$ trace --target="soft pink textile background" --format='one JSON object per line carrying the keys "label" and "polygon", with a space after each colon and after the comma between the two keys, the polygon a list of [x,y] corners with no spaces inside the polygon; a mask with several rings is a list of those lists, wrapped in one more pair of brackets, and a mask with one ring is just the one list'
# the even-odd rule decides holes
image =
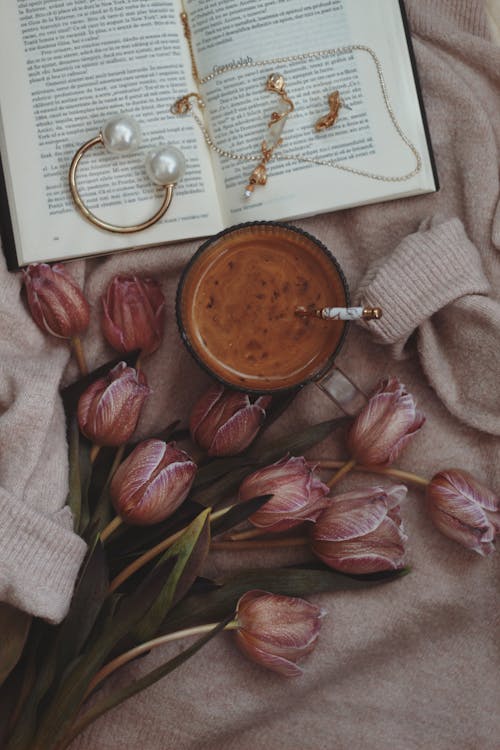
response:
{"label": "soft pink textile background", "polygon": [[[328,611],[317,648],[305,664],[304,677],[290,683],[249,663],[236,650],[229,634],[221,635],[175,673],[104,717],[71,745],[76,750],[199,750],[332,750],[495,750],[499,747],[498,697],[498,556],[483,560],[439,535],[426,516],[422,493],[412,489],[402,511],[408,535],[412,574],[397,583],[362,592],[314,596]],[[368,390],[385,374],[397,374],[416,397],[428,422],[397,465],[428,477],[442,467],[466,467],[491,486],[500,489],[500,413],[498,388],[500,321],[500,222],[498,168],[500,140],[500,51],[489,41],[485,5],[479,0],[408,0],[415,47],[442,187],[439,194],[320,216],[300,224],[321,239],[339,259],[353,289],[396,288],[414,301],[415,319],[401,332],[394,323],[404,315],[396,300],[385,300],[387,325],[377,333],[353,327],[339,362]],[[0,539],[12,540],[12,555],[19,551],[18,565],[9,565],[0,547],[0,589],[5,599],[47,617],[61,617],[75,573],[69,567],[81,553],[59,508],[64,499],[65,459],[63,417],[55,394],[67,357],[64,347],[39,335],[19,301],[19,282],[4,274],[0,280],[9,300],[9,316],[2,319],[3,370],[0,429]],[[175,290],[180,270],[198,243],[185,244],[71,264],[96,309],[85,345],[92,367],[112,357],[99,334],[98,299],[114,273],[146,273],[160,278],[168,303],[167,334],[161,349],[144,366],[154,393],[139,427],[143,436],[177,418],[185,421],[194,398],[208,383],[179,342],[174,320]],[[334,413],[316,390],[308,387],[276,425],[276,432],[289,431]],[[230,569],[301,561],[304,552],[211,555],[206,575],[220,575]],[[35,530],[41,518],[51,532],[32,536],[50,571],[62,571],[54,582],[17,540],[24,513]],[[110,685],[123,684],[181,650],[181,643],[158,650],[113,678]],[[344,458],[343,445],[328,439],[314,454]],[[345,481],[346,488],[366,483],[368,478],[354,474]],[[34,384],[30,410],[23,400],[28,384]],[[407,268],[388,263],[403,251]],[[62,381],[69,382],[77,374],[70,364]],[[8,537],[1,524],[7,514],[12,521]],[[414,280],[417,276],[426,289],[416,296]],[[43,467],[46,460],[53,461],[50,482]],[[26,332],[26,342],[19,342],[19,326]],[[337,175],[332,177],[332,190],[340,189]],[[33,457],[34,436],[40,441]]]}

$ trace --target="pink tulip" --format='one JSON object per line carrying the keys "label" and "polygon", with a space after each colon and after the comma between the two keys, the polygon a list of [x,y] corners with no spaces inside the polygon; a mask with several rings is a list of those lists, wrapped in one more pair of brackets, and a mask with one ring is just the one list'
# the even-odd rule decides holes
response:
{"label": "pink tulip", "polygon": [[147,385],[144,373],[127,366],[125,362],[121,362],[104,377],[97,380],[86,389],[80,398],[78,405],[78,420],[82,433],[94,443],[103,446],[118,446],[128,443],[136,427],[144,401],[152,391]]}
{"label": "pink tulip", "polygon": [[102,329],[105,337],[111,346],[116,350],[123,353],[139,350],[144,354],[149,354],[157,350],[161,342],[164,328],[164,316],[165,300],[159,284],[151,279],[143,279],[136,276],[130,277],[115,276],[111,281],[102,300],[103,304],[103,310]]}
{"label": "pink tulip", "polygon": [[406,536],[403,531],[400,514],[399,504],[408,491],[404,485],[398,485],[386,490],[376,486],[353,491],[334,497],[329,505],[318,518],[312,532],[312,550],[321,559],[332,568],[351,574],[363,574],[401,568],[404,564]]}
{"label": "pink tulip", "polygon": [[265,410],[271,401],[271,397],[260,397],[252,404],[247,394],[227,389],[216,383],[205,392],[195,405],[191,413],[190,422],[190,430],[192,438],[197,444],[211,456],[222,456],[235,455],[246,449],[255,438],[266,416]]}
{"label": "pink tulip", "polygon": [[313,472],[303,457],[286,457],[271,465],[258,470],[247,477],[239,488],[239,501],[242,502],[261,495],[270,494],[274,496],[248,519],[256,527],[272,532],[284,531],[305,521],[314,521],[329,502],[325,499],[330,490]]}
{"label": "pink tulip", "polygon": [[405,391],[405,386],[399,382],[397,378],[393,377],[381,382],[367,404],[357,416],[349,432],[347,443],[352,457],[357,463],[367,466],[387,466],[393,463],[407,444],[415,435],[425,422],[425,416],[417,410],[413,397]]}
{"label": "pink tulip", "polygon": [[491,554],[494,550],[494,538],[500,531],[500,497],[482,484],[467,472],[459,469],[450,469],[438,473],[433,477],[427,488],[427,505],[432,521],[443,534],[483,556]]}
{"label": "pink tulip", "polygon": [[41,330],[59,338],[69,339],[83,333],[89,325],[90,307],[80,288],[63,264],[57,263],[51,266],[44,263],[30,265],[23,273],[23,278],[26,290],[29,309],[34,320]]}
{"label": "pink tulip", "polygon": [[113,504],[118,515],[128,523],[136,525],[148,525],[157,523],[169,517],[180,505],[188,494],[198,468],[188,454],[176,447],[174,442],[168,444],[160,440],[150,439],[139,444],[117,470],[111,483],[110,492]]}
{"label": "pink tulip", "polygon": [[288,677],[294,677],[302,674],[302,669],[296,664],[314,649],[321,625],[320,621],[326,612],[302,599],[274,594],[259,590],[252,590],[243,595],[238,601],[236,619],[239,626],[235,633],[238,646],[250,659],[265,667]]}

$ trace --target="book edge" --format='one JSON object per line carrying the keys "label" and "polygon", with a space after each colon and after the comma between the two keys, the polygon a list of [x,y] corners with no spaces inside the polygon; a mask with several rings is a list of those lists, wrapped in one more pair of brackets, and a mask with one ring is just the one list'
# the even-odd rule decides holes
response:
{"label": "book edge", "polygon": [[0,234],[2,241],[2,247],[8,271],[17,271],[21,267],[17,253],[12,220],[12,215],[10,209],[5,177],[1,155],[0,156]]}
{"label": "book edge", "polygon": [[405,33],[412,70],[422,119],[423,126],[435,187],[435,192],[440,191],[440,185],[435,156],[431,138],[427,115],[423,98],[422,88],[420,82],[414,48],[411,33],[408,16],[404,0],[399,0],[399,5],[402,19],[403,27]]}

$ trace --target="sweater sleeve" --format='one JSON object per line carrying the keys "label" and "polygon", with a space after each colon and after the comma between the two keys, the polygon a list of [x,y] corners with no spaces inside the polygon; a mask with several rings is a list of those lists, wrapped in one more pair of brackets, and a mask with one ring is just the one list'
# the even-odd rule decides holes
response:
{"label": "sweater sleeve", "polygon": [[67,613],[76,577],[87,546],[73,531],[71,512],[65,506],[68,472],[64,414],[58,391],[61,375],[69,357],[69,350],[66,343],[46,336],[35,326],[21,299],[21,275],[9,274],[0,258],[0,600],[54,623],[60,621]]}
{"label": "sweater sleeve", "polygon": [[405,238],[388,258],[368,269],[357,291],[358,303],[365,305],[381,305],[384,312],[381,320],[363,324],[381,344],[387,345],[395,358],[404,358],[414,339],[421,364],[429,382],[449,411],[466,424],[495,435],[500,435],[500,403],[498,399],[498,373],[500,365],[500,302],[493,297],[477,248],[468,239],[461,221],[455,218],[438,224],[424,225],[420,231]]}

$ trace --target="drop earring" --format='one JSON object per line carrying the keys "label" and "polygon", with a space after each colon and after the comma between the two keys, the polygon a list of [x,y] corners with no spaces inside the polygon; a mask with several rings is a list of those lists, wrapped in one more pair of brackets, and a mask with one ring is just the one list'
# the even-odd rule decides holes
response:
{"label": "drop earring", "polygon": [[341,107],[345,106],[338,90],[334,90],[328,97],[329,112],[317,120],[314,127],[317,132],[321,132],[332,127],[337,121]]}
{"label": "drop earring", "polygon": [[243,196],[247,199],[251,197],[255,187],[259,185],[264,186],[267,182],[267,164],[272,157],[274,151],[282,142],[281,136],[286,120],[290,113],[294,111],[294,105],[288,96],[285,86],[284,76],[278,73],[274,73],[268,76],[266,83],[266,90],[278,94],[280,99],[277,109],[271,113],[270,119],[267,125],[269,132],[268,138],[263,140],[261,146],[261,159],[257,167],[252,171]]}
{"label": "drop earring", "polygon": [[78,165],[86,152],[97,145],[102,145],[110,154],[127,155],[135,152],[141,144],[141,134],[139,124],[130,116],[123,114],[110,118],[102,128],[97,136],[88,141],[79,148],[73,157],[69,171],[69,188],[76,207],[85,219],[101,229],[116,233],[131,233],[143,230],[151,226],[161,219],[169,207],[172,200],[175,185],[183,176],[185,169],[185,160],[181,151],[172,145],[161,146],[152,150],[146,155],[145,164],[146,173],[153,183],[166,189],[161,206],[151,218],[139,224],[128,226],[113,225],[98,218],[85,204],[78,190],[76,178]]}

